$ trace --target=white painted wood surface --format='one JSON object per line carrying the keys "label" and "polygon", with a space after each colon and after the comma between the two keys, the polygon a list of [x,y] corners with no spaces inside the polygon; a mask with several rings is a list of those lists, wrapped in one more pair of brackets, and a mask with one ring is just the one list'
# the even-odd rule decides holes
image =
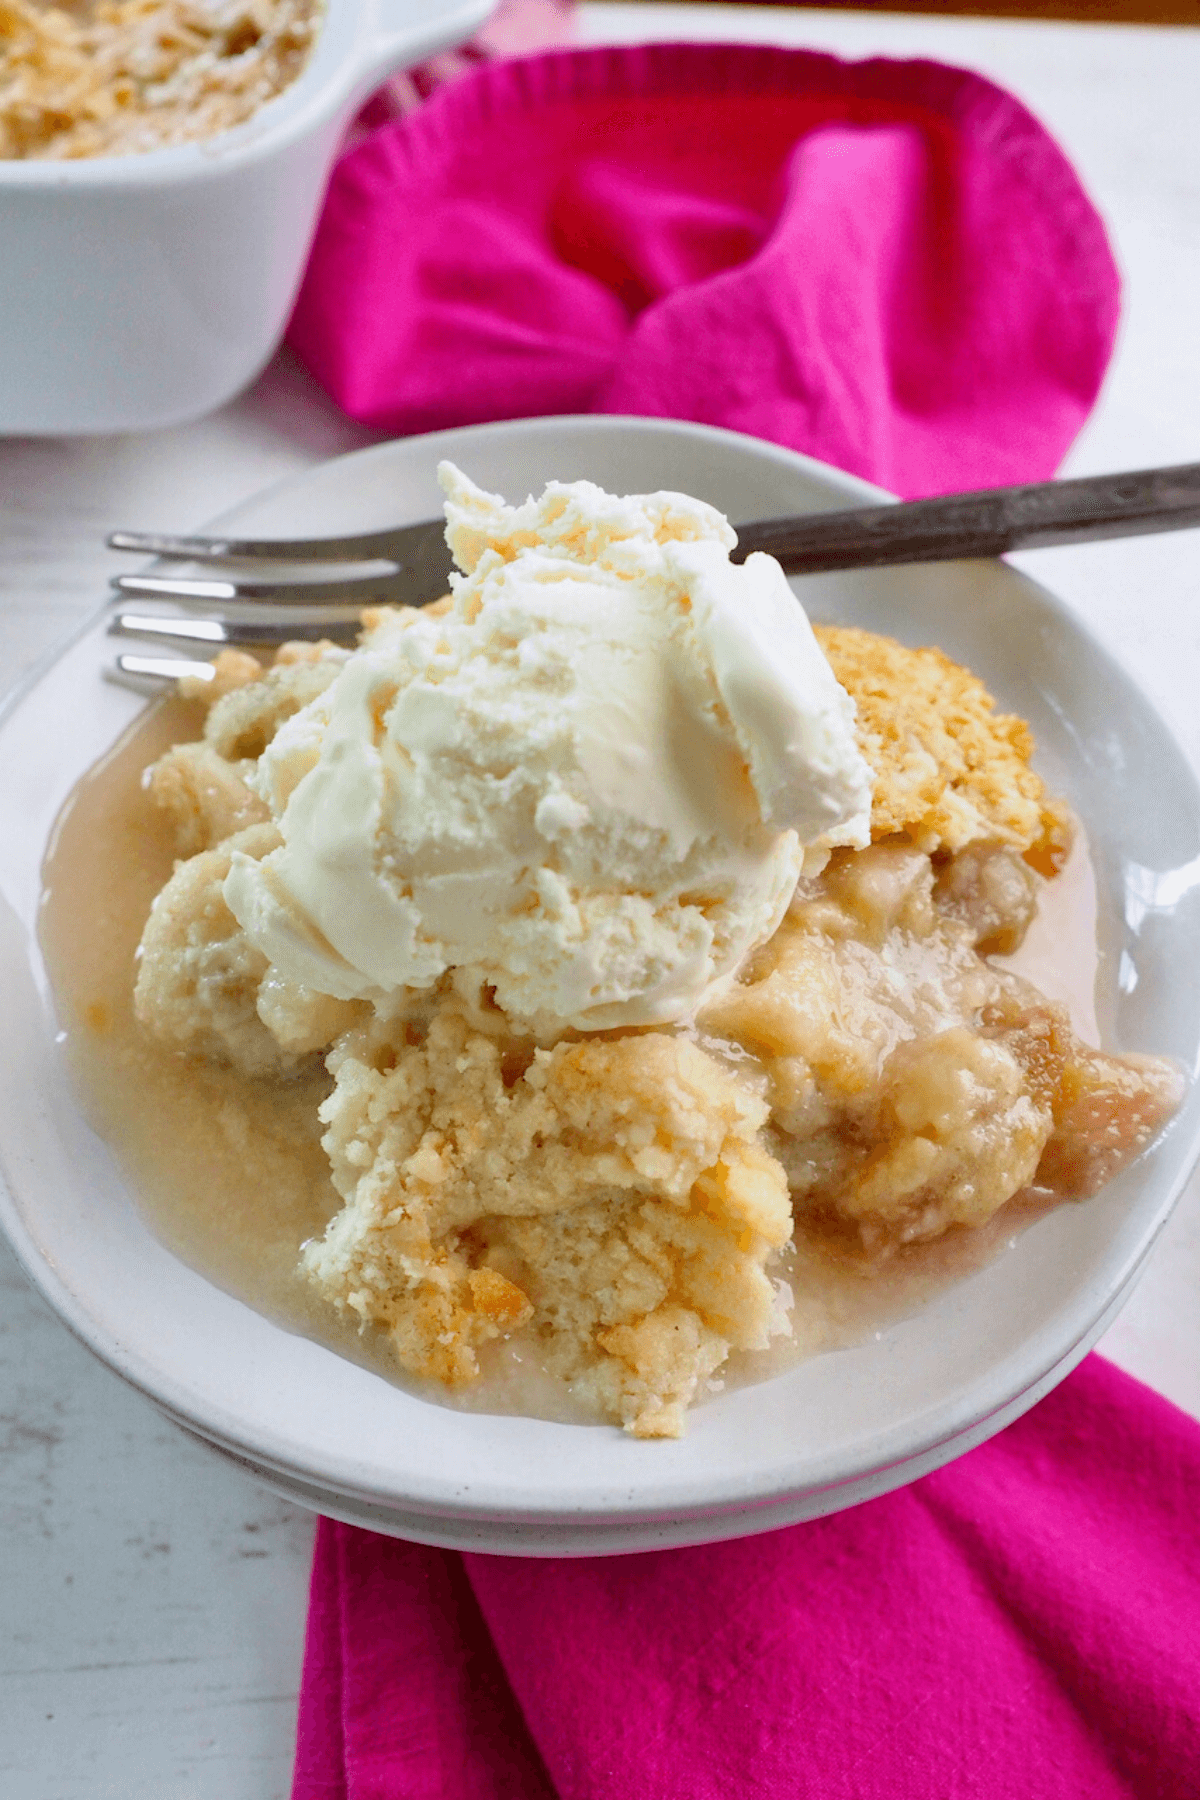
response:
{"label": "white painted wood surface", "polygon": [[[312,1524],[172,1428],[69,1338],[0,1247],[0,1793],[8,1800],[276,1800],[288,1794]],[[1200,340],[1194,327],[1200,275],[1200,31],[1032,24],[714,6],[598,5],[582,9],[583,41],[696,37],[801,43],[847,55],[928,55],[980,69],[1022,96],[1067,148],[1109,224],[1126,279],[1125,317],[1117,359],[1099,409],[1069,461],[1072,473],[1200,458]],[[17,680],[96,605],[116,561],[100,548],[104,531],[120,523],[186,529],[279,477],[365,442],[284,353],[251,392],[212,419],[144,438],[0,442],[0,663],[4,687]],[[1200,765],[1200,537],[1188,536],[1029,555],[1021,563],[1079,607],[1152,694]],[[1192,1186],[1138,1292],[1102,1347],[1117,1360],[1200,1418],[1200,1190]]]}

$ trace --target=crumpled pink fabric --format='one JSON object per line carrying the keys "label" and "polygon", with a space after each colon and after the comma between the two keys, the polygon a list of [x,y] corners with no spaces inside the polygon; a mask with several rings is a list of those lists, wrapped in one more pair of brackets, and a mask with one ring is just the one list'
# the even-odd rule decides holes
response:
{"label": "crumpled pink fabric", "polygon": [[930,62],[842,62],[829,56],[767,46],[665,44],[549,53],[483,67],[435,93],[412,117],[377,129],[336,166],[289,339],[315,376],[353,418],[402,434],[497,418],[587,410],[675,417],[723,425],[803,450],[908,496],[1052,475],[1095,399],[1112,349],[1120,285],[1102,225],[1062,152],[1019,102],[979,76]]}
{"label": "crumpled pink fabric", "polygon": [[500,1558],[429,1550],[322,1520],[314,1569],[293,1800],[1195,1800],[1200,1790],[1200,1426],[1104,1360],[1092,1355],[1034,1410],[982,1447],[902,1490],[825,1519],[719,1546],[609,1558],[549,1560]]}

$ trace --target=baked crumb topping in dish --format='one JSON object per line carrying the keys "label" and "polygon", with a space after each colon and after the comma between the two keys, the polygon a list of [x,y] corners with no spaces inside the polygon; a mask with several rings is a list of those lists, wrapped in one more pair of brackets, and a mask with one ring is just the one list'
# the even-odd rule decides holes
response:
{"label": "baked crumb topping in dish", "polygon": [[132,154],[213,136],[240,124],[295,81],[308,60],[321,20],[320,0],[113,0],[72,8],[45,7],[29,0],[0,0],[0,159],[71,159]]}
{"label": "baked crumb topping in dish", "polygon": [[[200,736],[174,743],[146,769],[140,819],[157,815],[178,861],[152,905],[140,942],[131,1033],[214,1095],[206,1120],[236,1172],[241,1143],[246,1182],[221,1215],[231,1231],[253,1214],[273,1108],[294,1138],[307,1108],[314,1120],[303,1180],[308,1208],[299,1273],[310,1296],[384,1347],[402,1372],[449,1396],[486,1389],[497,1345],[518,1346],[538,1377],[564,1383],[581,1416],[614,1421],[641,1438],[678,1436],[688,1407],[718,1384],[736,1354],[810,1345],[823,1265],[879,1274],[942,1243],[983,1237],[1008,1208],[1087,1198],[1146,1146],[1179,1105],[1181,1077],[1160,1058],[1111,1055],[1081,1040],[1066,1011],[1000,962],[1018,948],[1071,851],[1074,822],[1031,767],[1032,739],[1021,721],[1000,713],[978,679],[940,654],[859,630],[827,627],[816,637],[855,709],[858,747],[873,775],[868,842],[837,842],[803,863],[782,916],[729,976],[710,981],[687,1016],[591,1030],[505,1011],[488,981],[459,964],[386,997],[322,991],[285,972],[256,942],[259,915],[234,916],[231,872],[278,858],[290,816],[276,793],[281,743],[317,764],[307,721],[334,718],[335,692],[353,658],[329,645],[287,645],[267,670],[239,651],[219,656]],[[365,619],[363,645],[389,648],[456,617],[449,599],[421,613],[382,608]],[[469,582],[453,604],[470,611]]]}

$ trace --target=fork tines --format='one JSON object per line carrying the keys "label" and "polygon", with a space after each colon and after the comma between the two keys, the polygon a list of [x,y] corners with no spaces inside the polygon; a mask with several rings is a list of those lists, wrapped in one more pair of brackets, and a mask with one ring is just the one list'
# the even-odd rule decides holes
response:
{"label": "fork tines", "polygon": [[404,602],[411,604],[412,580],[406,572],[393,570],[386,575],[348,576],[333,580],[284,579],[268,581],[254,579],[173,577],[154,575],[121,575],[111,580],[112,589],[122,596],[176,601],[180,603],[224,606],[250,604],[285,605],[296,607],[327,606],[359,609],[371,603]]}
{"label": "fork tines", "polygon": [[111,547],[205,567],[214,563],[274,563],[275,569],[258,576],[241,573],[168,575],[157,572],[116,577],[111,585],[122,595],[215,605],[266,604],[363,606],[377,601],[419,606],[447,592],[452,561],[444,537],[444,520],[436,519],[400,527],[336,538],[254,539],[184,536],[116,531],[107,540]]}
{"label": "fork tines", "polygon": [[114,614],[107,631],[114,636],[162,639],[196,645],[210,645],[215,649],[225,646],[277,646],[292,640],[326,638],[340,644],[354,644],[359,628],[358,618],[317,618],[307,614],[295,619],[237,619],[200,618],[184,614],[122,612]]}
{"label": "fork tines", "polygon": [[216,677],[213,663],[207,660],[122,653],[102,671],[104,678],[143,693],[158,694],[184,677],[192,677],[208,682]]}

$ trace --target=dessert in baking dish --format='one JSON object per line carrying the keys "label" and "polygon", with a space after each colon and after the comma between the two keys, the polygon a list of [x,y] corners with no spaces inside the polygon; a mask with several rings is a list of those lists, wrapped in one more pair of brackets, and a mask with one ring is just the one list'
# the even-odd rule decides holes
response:
{"label": "dessert in baking dish", "polygon": [[320,0],[103,0],[77,7],[46,6],[35,0],[0,0],[0,159],[69,159],[130,154],[209,137],[240,124],[295,81],[309,58],[321,20]]}

